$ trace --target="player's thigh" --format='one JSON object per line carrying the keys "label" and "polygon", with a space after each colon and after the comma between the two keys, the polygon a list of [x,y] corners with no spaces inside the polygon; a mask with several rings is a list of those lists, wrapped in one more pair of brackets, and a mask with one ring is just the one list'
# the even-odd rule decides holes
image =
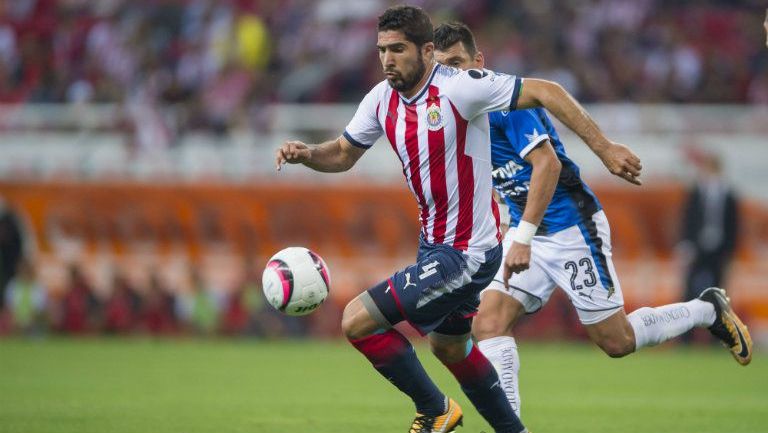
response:
{"label": "player's thigh", "polygon": [[541,243],[538,253],[546,271],[559,287],[567,294],[575,308],[582,324],[589,325],[604,321],[623,308],[623,297],[619,281],[612,260],[610,233],[603,213],[599,212],[583,223],[550,235]]}
{"label": "player's thigh", "polygon": [[[472,320],[477,314],[480,302],[479,295],[492,281],[501,264],[502,256],[502,248],[499,246],[485,252],[484,257],[466,256],[466,266],[463,270],[463,276],[454,280],[446,288],[455,287],[454,293],[461,299],[461,303],[451,310],[433,330],[429,335],[446,336],[441,340],[455,341],[469,341],[472,327]],[[442,299],[437,299],[438,306]],[[431,337],[431,341],[436,340]]]}
{"label": "player's thigh", "polygon": [[480,341],[498,336],[507,335],[511,335],[513,328],[520,317],[525,313],[525,309],[522,303],[509,294],[498,290],[483,291],[478,312],[472,323],[472,332],[476,339]]}
{"label": "player's thigh", "polygon": [[405,320],[424,336],[435,329],[452,313],[473,314],[477,307],[477,294],[480,289],[471,289],[476,277],[489,264],[466,257],[459,251],[444,245],[430,245],[427,250],[423,245],[417,263],[397,272],[385,281],[367,291],[368,296],[362,298],[374,318],[384,325],[392,326],[401,321]]}
{"label": "player's thigh", "polygon": [[635,349],[635,341],[634,332],[624,310],[620,309],[604,320],[593,324],[585,325],[585,328],[591,340],[595,343],[608,355],[614,357],[620,357],[632,353]]}

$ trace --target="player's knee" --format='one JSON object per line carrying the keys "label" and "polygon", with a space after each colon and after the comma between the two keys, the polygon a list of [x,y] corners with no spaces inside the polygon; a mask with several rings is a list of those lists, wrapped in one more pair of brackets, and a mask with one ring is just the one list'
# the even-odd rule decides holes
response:
{"label": "player's knee", "polygon": [[359,319],[362,306],[357,304],[357,300],[353,300],[348,303],[345,308],[342,315],[341,327],[342,331],[347,338],[351,340],[357,339],[365,337],[362,332],[363,330]]}
{"label": "player's knee", "polygon": [[430,348],[433,354],[444,364],[453,364],[462,361],[466,356],[466,349],[467,345],[466,342],[454,342],[450,343],[430,341]]}
{"label": "player's knee", "polygon": [[510,321],[501,314],[494,312],[491,313],[478,315],[473,319],[472,332],[476,339],[480,341],[491,338],[507,335],[511,333]]}
{"label": "player's knee", "polygon": [[603,340],[598,344],[603,351],[611,358],[620,358],[628,355],[634,352],[635,348],[635,344],[634,339],[627,335],[620,335],[622,336]]}
{"label": "player's knee", "polygon": [[352,335],[354,334],[354,325],[352,315],[348,312],[349,308],[349,304],[347,304],[342,315],[341,326],[342,331],[348,339],[353,339]]}

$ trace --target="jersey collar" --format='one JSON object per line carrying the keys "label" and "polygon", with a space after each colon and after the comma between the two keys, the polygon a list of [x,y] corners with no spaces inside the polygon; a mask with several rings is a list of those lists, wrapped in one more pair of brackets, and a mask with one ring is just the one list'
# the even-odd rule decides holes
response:
{"label": "jersey collar", "polygon": [[421,98],[425,94],[431,83],[440,65],[439,63],[435,63],[431,72],[429,78],[420,91],[413,97],[409,99],[404,98],[400,92],[397,92],[401,100],[407,105],[413,104]]}

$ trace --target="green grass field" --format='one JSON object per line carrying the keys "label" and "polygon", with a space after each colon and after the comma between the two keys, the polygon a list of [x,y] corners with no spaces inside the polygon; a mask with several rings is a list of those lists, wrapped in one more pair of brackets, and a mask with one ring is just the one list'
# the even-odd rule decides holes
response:
{"label": "green grass field", "polygon": [[[411,403],[377,374],[358,353],[342,342],[290,342],[104,339],[23,341],[0,339],[0,433],[216,432],[315,433],[406,433],[413,413]],[[739,367],[723,349],[672,349],[650,350],[622,360],[611,360],[587,345],[522,343],[522,368],[523,420],[534,433],[565,432],[601,432],[748,433],[768,432],[768,368],[758,352],[751,366]],[[419,355],[438,384],[465,408],[464,432],[492,432],[486,423],[478,416],[445,369],[420,346]]]}

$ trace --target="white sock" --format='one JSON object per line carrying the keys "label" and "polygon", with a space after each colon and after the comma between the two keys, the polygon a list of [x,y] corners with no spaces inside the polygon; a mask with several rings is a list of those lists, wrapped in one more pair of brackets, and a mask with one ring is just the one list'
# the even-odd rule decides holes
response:
{"label": "white sock", "polygon": [[520,399],[518,377],[520,364],[515,338],[507,336],[500,336],[477,342],[478,347],[486,358],[491,362],[497,373],[506,396],[514,412],[520,417],[521,400]]}
{"label": "white sock", "polygon": [[656,345],[678,336],[696,327],[707,327],[712,325],[716,317],[714,307],[711,303],[695,299],[687,302],[671,304],[653,308],[649,307],[639,308],[628,315],[628,319],[634,330],[637,349]]}

